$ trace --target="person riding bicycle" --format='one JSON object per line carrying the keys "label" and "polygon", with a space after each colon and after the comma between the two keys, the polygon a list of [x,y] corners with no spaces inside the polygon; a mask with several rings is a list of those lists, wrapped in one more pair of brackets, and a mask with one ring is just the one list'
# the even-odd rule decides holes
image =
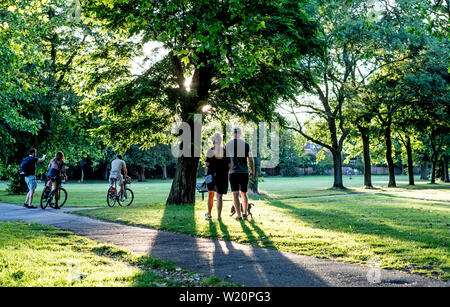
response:
{"label": "person riding bicycle", "polygon": [[64,177],[64,181],[68,180],[67,179],[65,168],[65,158],[63,152],[59,151],[55,156],[50,162],[48,166],[49,170],[47,174],[48,181],[47,185],[50,189],[50,182],[52,182],[54,186],[55,194],[55,209],[61,209],[58,205],[59,197],[59,188],[62,182],[60,177]]}
{"label": "person riding bicycle", "polygon": [[[119,185],[121,186],[120,195],[121,200],[123,200],[123,194],[125,189],[125,185],[124,178],[127,178],[127,170],[125,161],[122,159],[122,155],[118,154],[116,157],[116,159],[112,161],[111,165],[111,169],[109,179],[110,186],[112,186],[114,182],[112,181],[116,180]],[[122,175],[122,169],[124,173],[124,175]]]}

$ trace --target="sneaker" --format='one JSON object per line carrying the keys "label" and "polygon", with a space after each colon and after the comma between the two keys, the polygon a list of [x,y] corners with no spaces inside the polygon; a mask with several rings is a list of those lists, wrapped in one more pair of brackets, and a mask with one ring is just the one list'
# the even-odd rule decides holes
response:
{"label": "sneaker", "polygon": [[38,207],[31,205],[29,205],[28,208],[32,209],[36,209]]}
{"label": "sneaker", "polygon": [[24,207],[28,208],[29,207],[28,204],[24,203]]}
{"label": "sneaker", "polygon": [[205,218],[209,219],[213,218],[207,213],[204,214]]}

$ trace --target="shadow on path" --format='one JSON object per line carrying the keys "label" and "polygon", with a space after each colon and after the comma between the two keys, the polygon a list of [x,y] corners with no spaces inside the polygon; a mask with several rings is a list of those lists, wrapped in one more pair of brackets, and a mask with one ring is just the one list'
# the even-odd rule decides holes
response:
{"label": "shadow on path", "polygon": [[[179,239],[175,239],[173,233],[161,231],[153,241],[148,251],[149,256],[170,260],[181,267],[210,276],[215,276],[234,283],[251,286],[325,286],[329,284],[315,274],[288,259],[279,251],[257,247],[247,246],[228,241],[223,241],[199,238],[183,234],[175,234]],[[227,227],[222,221],[207,220],[211,236],[218,236],[217,223],[225,239],[230,237]],[[194,206],[189,206],[188,212],[184,212],[181,222],[188,223],[194,234],[195,228]],[[166,208],[161,223],[162,228],[174,218],[170,208]],[[252,236],[252,230],[245,225],[249,222],[240,221],[247,236]],[[259,230],[260,239],[264,237],[264,233]],[[273,249],[273,244],[269,243]]]}

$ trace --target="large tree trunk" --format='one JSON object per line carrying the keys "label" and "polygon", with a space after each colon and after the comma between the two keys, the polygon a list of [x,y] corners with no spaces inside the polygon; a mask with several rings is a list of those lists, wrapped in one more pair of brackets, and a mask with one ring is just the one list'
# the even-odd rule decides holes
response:
{"label": "large tree trunk", "polygon": [[209,54],[205,53],[199,55],[198,61],[203,64],[193,72],[191,81],[190,92],[187,92],[184,84],[185,80],[183,67],[179,58],[175,55],[173,51],[169,51],[169,55],[174,70],[174,74],[180,87],[180,99],[184,100],[181,107],[181,118],[183,122],[188,124],[191,129],[191,144],[183,144],[183,149],[185,145],[189,147],[190,155],[186,155],[182,154],[178,159],[177,168],[173,180],[171,190],[166,202],[168,204],[195,204],[196,181],[201,147],[201,119],[199,123],[195,117],[195,113],[199,112],[202,105],[209,100],[209,91],[212,85],[212,78],[214,68],[212,64],[208,64]]}
{"label": "large tree trunk", "polygon": [[443,155],[442,160],[442,180],[447,183],[450,182],[449,174],[448,169],[448,157],[445,155]]}
{"label": "large tree trunk", "polygon": [[408,159],[408,169],[409,185],[415,185],[414,178],[414,169],[413,162],[412,149],[410,136],[407,136],[406,139],[407,161]]}
{"label": "large tree trunk", "polygon": [[198,157],[180,157],[178,160],[177,167],[173,181],[170,193],[166,202],[168,204],[194,204],[195,202],[196,182],[199,159]]}
{"label": "large tree trunk", "polygon": [[261,168],[261,164],[260,141],[260,131],[258,127],[257,134],[257,142],[256,155],[254,158],[254,162],[255,172],[254,177],[249,183],[249,187],[253,194],[259,194],[258,184],[261,171],[260,166]]}
{"label": "large tree trunk", "polygon": [[423,164],[422,162],[421,169],[421,174],[420,179],[423,180],[428,180],[428,163],[424,162]]}
{"label": "large tree trunk", "polygon": [[259,182],[259,178],[261,174],[261,167],[260,169],[261,163],[260,158],[258,153],[257,157],[254,158],[255,168],[255,172],[253,180],[250,181],[249,187],[254,194],[259,194],[258,184]]}
{"label": "large tree trunk", "polygon": [[141,166],[139,170],[139,174],[138,179],[139,182],[145,182],[145,168]]}
{"label": "large tree trunk", "polygon": [[80,181],[81,183],[84,182],[84,168],[85,167],[81,166],[81,176]]}
{"label": "large tree trunk", "polygon": [[389,178],[388,188],[389,187],[396,187],[395,174],[395,167],[394,162],[392,156],[392,148],[391,131],[391,127],[390,122],[386,127],[384,132],[385,132],[386,153],[386,158],[388,166]]}
{"label": "large tree trunk", "polygon": [[333,159],[334,177],[334,181],[333,188],[340,189],[344,189],[342,173],[342,163],[341,152],[338,150],[334,150],[333,152],[332,150]]}
{"label": "large tree trunk", "polygon": [[432,160],[432,164],[431,179],[431,184],[435,184],[436,182],[436,177],[437,163],[437,159],[433,158]]}
{"label": "large tree trunk", "polygon": [[167,178],[167,167],[165,164],[162,168],[163,174],[163,178],[161,179],[166,180],[167,180],[168,176]]}
{"label": "large tree trunk", "polygon": [[373,187],[371,180],[371,170],[370,149],[370,142],[368,132],[368,128],[362,126],[358,126],[361,135],[363,146],[364,169],[364,188],[368,189],[372,189]]}
{"label": "large tree trunk", "polygon": [[182,150],[183,154],[178,158],[176,171],[173,180],[171,190],[166,202],[168,204],[175,204],[179,205],[190,204],[194,204],[195,202],[196,185],[197,175],[200,157],[201,135],[201,122],[197,122],[192,111],[190,114],[181,118],[184,118],[183,122],[187,123],[191,129],[190,133],[191,133],[190,143],[186,140],[182,140]]}

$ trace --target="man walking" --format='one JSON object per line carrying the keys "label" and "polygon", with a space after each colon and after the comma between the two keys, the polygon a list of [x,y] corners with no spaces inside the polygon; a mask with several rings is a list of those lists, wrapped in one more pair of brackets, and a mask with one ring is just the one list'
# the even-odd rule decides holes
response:
{"label": "man walking", "polygon": [[21,165],[21,174],[23,175],[29,191],[28,191],[24,205],[24,207],[32,209],[38,208],[32,205],[34,194],[37,187],[36,176],[35,174],[36,170],[36,162],[44,162],[46,157],[45,153],[41,159],[37,158],[37,149],[33,148],[29,150],[29,156],[24,159]]}
{"label": "man walking", "polygon": [[[233,129],[233,140],[232,140],[226,144],[226,153],[230,160],[230,166],[229,179],[233,197],[234,205],[237,215],[237,219],[247,219],[248,198],[247,195],[248,185],[249,179],[253,179],[255,171],[253,156],[248,143],[240,139],[242,131],[237,127]],[[243,204],[242,211],[240,205],[239,194],[241,195]],[[251,170],[250,176],[247,161],[250,164]]]}

